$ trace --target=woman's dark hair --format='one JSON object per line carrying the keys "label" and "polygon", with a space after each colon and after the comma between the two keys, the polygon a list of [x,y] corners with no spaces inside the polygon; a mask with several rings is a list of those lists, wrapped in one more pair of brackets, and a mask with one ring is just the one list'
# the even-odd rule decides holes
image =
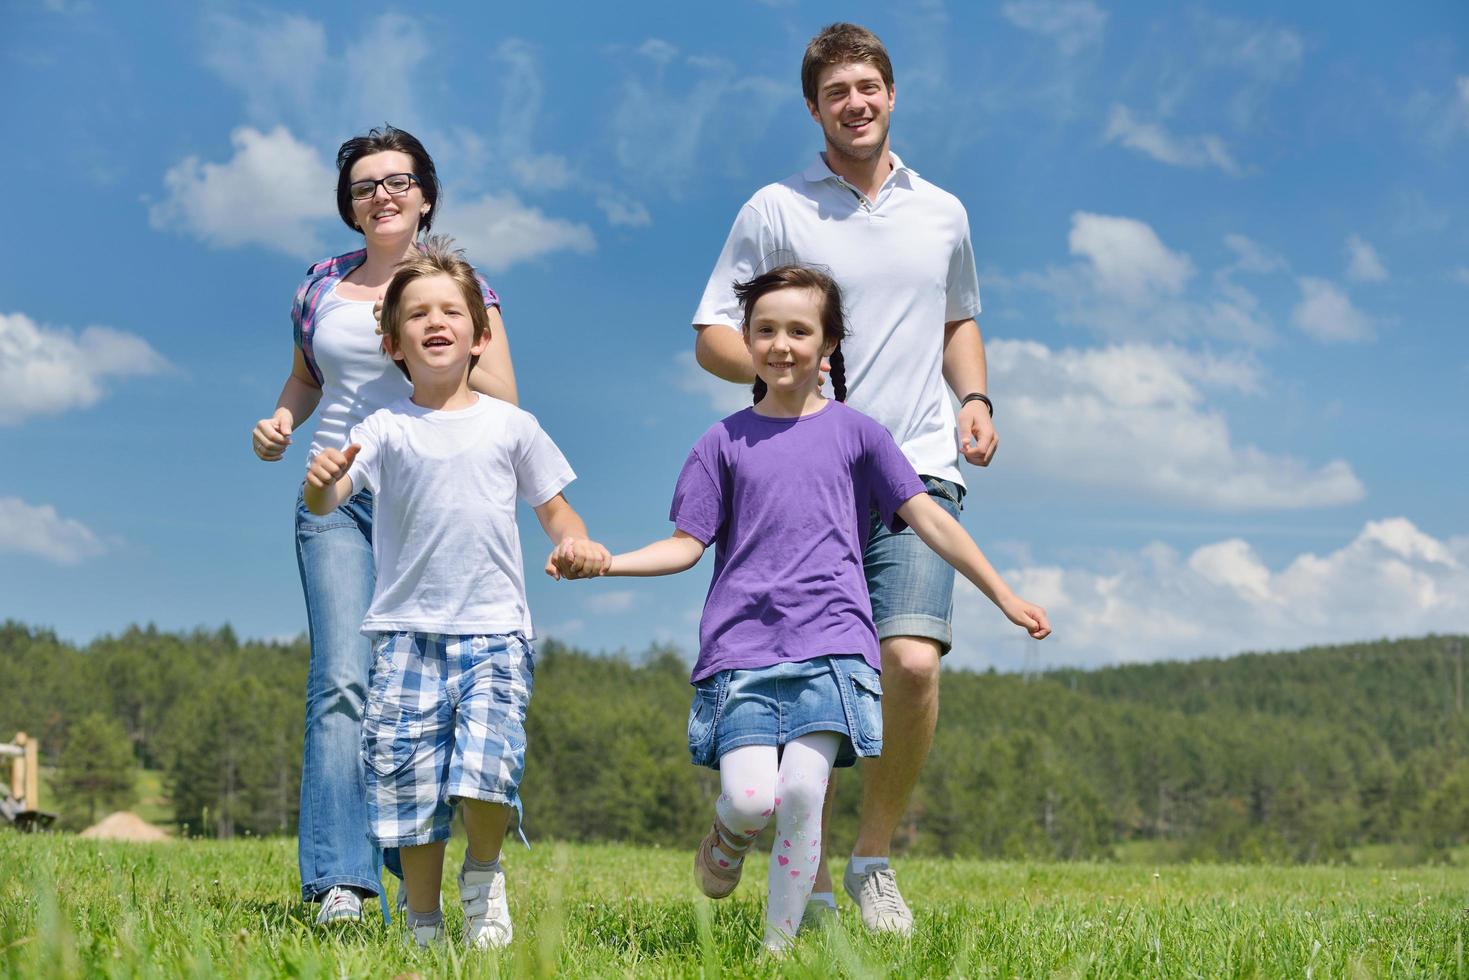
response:
{"label": "woman's dark hair", "polygon": [[[742,306],[742,329],[748,333],[754,308],[761,296],[785,288],[809,289],[822,296],[821,322],[824,342],[837,345],[828,358],[831,367],[830,376],[836,401],[845,401],[846,391],[844,360],[840,343],[848,335],[840,290],[834,279],[823,270],[809,266],[791,264],[776,267],[747,281],[734,283],[734,291]],[[756,404],[765,397],[767,386],[757,375],[753,388],[753,399]]]}
{"label": "woman's dark hair", "polygon": [[366,134],[349,139],[340,146],[336,158],[338,173],[336,197],[339,214],[348,227],[356,231],[361,231],[354,217],[350,192],[352,166],[362,158],[380,152],[395,151],[405,153],[413,159],[413,173],[417,180],[429,209],[419,220],[419,232],[426,232],[431,228],[440,189],[433,161],[422,145],[413,135],[385,123],[383,127],[370,129]]}

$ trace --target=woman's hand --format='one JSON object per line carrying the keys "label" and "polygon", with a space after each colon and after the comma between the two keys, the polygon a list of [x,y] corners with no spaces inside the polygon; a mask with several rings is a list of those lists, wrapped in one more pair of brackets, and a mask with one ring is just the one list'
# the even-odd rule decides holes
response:
{"label": "woman's hand", "polygon": [[278,408],[271,417],[259,420],[252,432],[252,447],[257,457],[264,461],[279,461],[291,442],[293,420],[290,412],[284,408]]}

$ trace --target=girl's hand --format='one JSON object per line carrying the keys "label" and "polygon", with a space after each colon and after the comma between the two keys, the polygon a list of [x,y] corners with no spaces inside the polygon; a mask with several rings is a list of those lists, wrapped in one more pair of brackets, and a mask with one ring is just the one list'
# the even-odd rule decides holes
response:
{"label": "girl's hand", "polygon": [[256,455],[263,461],[277,461],[281,459],[286,449],[291,444],[292,424],[291,413],[284,408],[280,408],[271,417],[258,421],[252,432],[252,447]]}
{"label": "girl's hand", "polygon": [[343,451],[329,448],[324,450],[313,459],[307,472],[306,481],[311,486],[324,490],[336,483],[350,468],[352,462],[361,450],[361,444],[351,444]]}
{"label": "girl's hand", "polygon": [[585,539],[567,538],[557,545],[547,560],[546,573],[555,579],[576,579],[598,577],[604,574],[610,566],[611,556],[605,547],[596,542]]}
{"label": "girl's hand", "polygon": [[1041,607],[1028,602],[1011,594],[997,605],[1011,622],[1027,631],[1032,638],[1039,640],[1050,635],[1051,629],[1045,610]]}

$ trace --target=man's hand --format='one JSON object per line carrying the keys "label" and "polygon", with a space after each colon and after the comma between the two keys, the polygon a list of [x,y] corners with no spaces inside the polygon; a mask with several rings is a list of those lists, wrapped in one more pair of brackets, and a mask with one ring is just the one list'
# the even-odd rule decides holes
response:
{"label": "man's hand", "polygon": [[325,490],[335,484],[350,468],[352,462],[361,450],[361,445],[355,443],[348,446],[345,451],[329,448],[324,450],[313,459],[307,472],[306,481],[309,485],[321,490]]}
{"label": "man's hand", "polygon": [[252,432],[252,447],[256,455],[263,461],[279,461],[291,442],[292,426],[291,412],[281,407],[271,417],[258,421]]}
{"label": "man's hand", "polygon": [[987,406],[979,400],[973,400],[962,406],[958,415],[958,425],[961,453],[970,464],[978,466],[988,466],[992,459],[998,446],[998,438]]}
{"label": "man's hand", "polygon": [[599,543],[587,539],[567,538],[558,544],[547,559],[545,572],[554,579],[576,579],[598,577],[604,574],[611,565],[611,556],[607,549]]}
{"label": "man's hand", "polygon": [[1033,639],[1040,640],[1050,635],[1051,629],[1045,610],[1014,595],[1010,595],[998,603],[1000,609],[1011,622],[1026,630]]}

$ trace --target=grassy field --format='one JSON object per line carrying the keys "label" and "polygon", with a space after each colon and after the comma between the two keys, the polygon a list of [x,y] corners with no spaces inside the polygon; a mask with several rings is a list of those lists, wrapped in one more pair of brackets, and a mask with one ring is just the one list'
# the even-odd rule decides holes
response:
{"label": "grassy field", "polygon": [[[714,904],[696,895],[688,872],[689,854],[664,850],[545,843],[508,849],[505,857],[518,939],[504,953],[467,955],[453,942],[441,951],[413,951],[373,913],[364,923],[323,935],[309,928],[309,910],[295,900],[294,842],[282,839],[135,845],[86,841],[70,836],[0,834],[0,971],[17,977],[178,975],[246,977],[624,975],[651,976],[1036,976],[1101,977],[1466,976],[1464,903],[1469,894],[1469,870],[1447,867],[1401,869],[1002,863],[913,859],[900,863],[901,880],[917,911],[917,933],[911,941],[866,936],[846,900],[836,928],[802,939],[793,956],[774,964],[759,954],[764,866],[756,860],[734,898]],[[445,884],[446,915],[456,940],[460,924],[452,879]]]}

